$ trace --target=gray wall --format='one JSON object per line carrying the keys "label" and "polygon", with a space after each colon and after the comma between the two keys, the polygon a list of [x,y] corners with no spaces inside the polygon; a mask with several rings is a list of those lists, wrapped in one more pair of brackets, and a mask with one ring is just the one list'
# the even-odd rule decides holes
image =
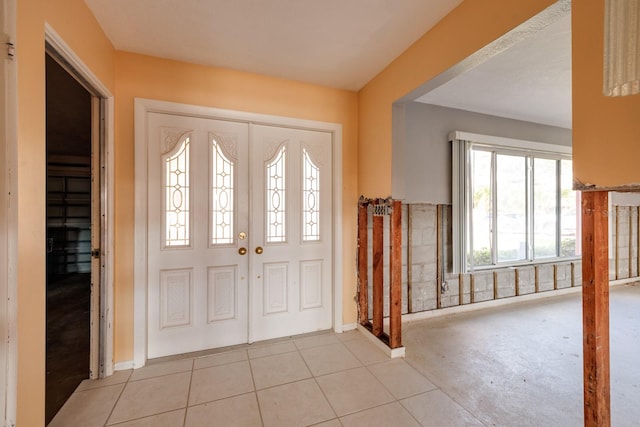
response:
{"label": "gray wall", "polygon": [[412,102],[407,104],[394,106],[392,161],[392,196],[407,203],[451,204],[451,149],[447,135],[452,131],[459,131],[570,146],[572,139],[571,130],[567,129],[502,118],[460,110]]}

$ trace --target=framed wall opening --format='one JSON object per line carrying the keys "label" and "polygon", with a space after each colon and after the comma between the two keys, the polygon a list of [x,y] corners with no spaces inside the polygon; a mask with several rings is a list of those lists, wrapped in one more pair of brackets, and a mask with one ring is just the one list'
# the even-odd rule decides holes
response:
{"label": "framed wall opening", "polygon": [[[89,349],[87,377],[94,379],[106,377],[113,373],[113,189],[113,97],[109,91],[75,53],[69,47],[50,25],[45,27],[45,47],[48,71],[52,69],[80,94],[83,114],[80,145],[54,143],[57,138],[64,137],[64,127],[58,127],[59,123],[48,123],[47,194],[47,281],[54,277],[83,277],[89,281],[88,310]],[[54,121],[69,120],[74,124],[76,120],[54,112],[60,105],[64,106],[66,100],[48,87],[48,95],[53,96],[47,103],[47,118]],[[78,133],[73,124],[67,124],[66,132]],[[54,409],[47,408],[47,420],[55,414]],[[49,151],[49,141],[54,144]],[[68,109],[72,109],[73,105],[67,105]]]}

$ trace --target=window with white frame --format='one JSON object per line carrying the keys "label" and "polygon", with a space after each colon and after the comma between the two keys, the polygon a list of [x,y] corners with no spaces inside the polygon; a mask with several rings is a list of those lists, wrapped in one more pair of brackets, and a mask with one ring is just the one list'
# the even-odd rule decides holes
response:
{"label": "window with white frame", "polygon": [[459,132],[450,134],[453,156],[452,198],[453,218],[453,270],[457,273],[490,268],[548,261],[579,256],[579,193],[572,190],[572,164],[570,147]]}

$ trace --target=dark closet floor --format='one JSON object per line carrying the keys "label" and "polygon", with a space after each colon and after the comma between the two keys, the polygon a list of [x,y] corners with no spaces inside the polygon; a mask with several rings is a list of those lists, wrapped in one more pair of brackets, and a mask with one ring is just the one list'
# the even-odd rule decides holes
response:
{"label": "dark closet floor", "polygon": [[49,278],[47,286],[46,341],[46,423],[48,424],[83,379],[89,378],[90,330],[90,274],[82,274],[78,273]]}

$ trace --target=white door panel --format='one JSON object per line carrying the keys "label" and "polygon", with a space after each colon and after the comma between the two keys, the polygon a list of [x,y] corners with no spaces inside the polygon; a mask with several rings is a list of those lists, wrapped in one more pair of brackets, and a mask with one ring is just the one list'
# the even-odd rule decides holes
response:
{"label": "white door panel", "polygon": [[248,325],[247,282],[248,257],[237,253],[244,243],[238,236],[248,228],[248,186],[247,167],[248,133],[246,124],[152,113],[149,117],[148,185],[148,250],[149,254],[148,295],[148,354],[150,358],[247,342]]}
{"label": "white door panel", "polygon": [[[331,278],[332,221],[331,196],[331,133],[258,125],[252,125],[251,134],[252,244],[250,293],[252,301],[251,339],[255,341],[330,328],[332,324]],[[262,253],[256,253],[256,248],[262,248]]]}

